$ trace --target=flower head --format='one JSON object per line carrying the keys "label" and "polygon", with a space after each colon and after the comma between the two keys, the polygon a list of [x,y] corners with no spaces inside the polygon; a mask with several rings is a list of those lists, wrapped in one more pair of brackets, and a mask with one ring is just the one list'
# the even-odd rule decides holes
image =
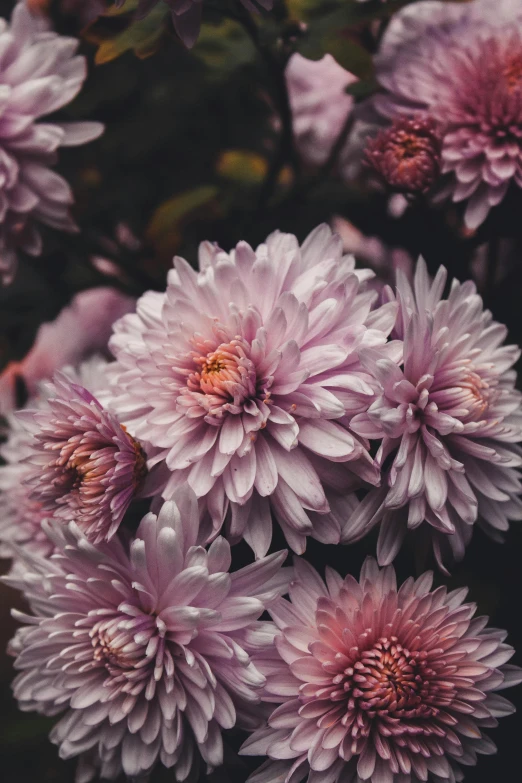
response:
{"label": "flower head", "polygon": [[440,142],[435,123],[429,118],[422,117],[418,119],[402,118],[395,120],[391,126],[379,132],[377,136],[368,142],[365,152],[365,161],[377,172],[387,185],[401,192],[412,193],[426,192],[436,181],[440,172]]}
{"label": "flower head", "polygon": [[90,545],[73,522],[64,527],[54,521],[46,526],[57,550],[50,560],[28,557],[28,571],[10,583],[25,590],[34,616],[18,632],[10,646],[20,672],[13,685],[21,709],[51,715],[66,712],[51,733],[52,742],[59,745],[61,758],[80,757],[80,779],[88,782],[98,771],[102,778],[115,779],[123,770],[129,778],[145,777],[157,762],[174,769],[176,781],[193,780],[201,758],[210,769],[222,763],[221,729],[241,725],[252,729],[257,723],[258,690],[266,680],[249,658],[254,653],[273,645],[274,624],[257,620],[267,606],[287,589],[288,578],[282,564],[286,553],[279,552],[230,574],[230,546],[220,537],[206,550],[196,545],[198,529],[198,507],[194,495],[187,487],[172,501],[164,504],[158,516],[146,514],[128,551],[117,536],[109,544]]}
{"label": "flower head", "polygon": [[234,541],[244,537],[258,555],[266,554],[271,538],[271,510],[295,551],[303,551],[308,534],[325,542],[339,542],[341,526],[356,503],[349,491],[363,479],[377,484],[380,475],[369,455],[366,440],[355,437],[349,428],[352,415],[366,410],[375,397],[375,382],[359,361],[359,351],[371,346],[386,355],[396,353],[396,344],[385,345],[396,316],[395,303],[370,311],[377,294],[361,290],[353,259],[342,256],[341,240],[324,225],[311,234],[300,249],[295,236],[275,233],[255,250],[242,241],[230,255],[207,243],[201,247],[199,273],[178,257],[165,294],[149,292],[140,299],[136,313],[117,321],[110,346],[118,360],[112,366],[111,407],[135,435],[155,450],[152,462],[162,464],[166,474],[164,497],[187,482],[200,498],[208,523],[203,530],[209,540],[227,519],[229,537]]}
{"label": "flower head", "polygon": [[522,680],[522,670],[506,664],[514,650],[504,642],[507,633],[486,627],[487,617],[474,617],[475,605],[463,603],[467,590],[448,592],[444,586],[432,591],[432,575],[428,572],[416,580],[408,579],[398,590],[393,567],[380,570],[373,559],[366,560],[358,583],[351,575],[344,579],[328,568],[325,584],[311,565],[299,560],[295,563],[295,580],[290,587],[290,602],[282,599],[269,610],[281,633],[276,638],[277,652],[260,657],[259,667],[267,672],[267,682],[263,692],[265,701],[279,704],[268,719],[268,726],[255,732],[241,750],[248,755],[268,755],[270,760],[249,780],[270,783],[368,781],[375,783],[419,783],[431,776],[437,781],[462,780],[459,764],[474,765],[478,754],[495,753],[495,746],[482,730],[496,725],[496,718],[515,711],[511,704],[495,692]]}
{"label": "flower head", "polygon": [[293,121],[293,130],[297,146],[305,161],[314,165],[325,163],[352,109],[354,99],[345,92],[345,88],[358,79],[339,65],[331,55],[327,54],[317,61],[310,60],[295,52],[289,60],[285,73]]}
{"label": "flower head", "polygon": [[512,368],[521,353],[517,347],[503,345],[507,329],[492,320],[472,282],[453,282],[447,299],[442,298],[447,272],[441,268],[432,284],[422,261],[417,266],[413,289],[401,274],[398,278],[398,297],[400,304],[398,331],[404,342],[403,368],[368,352],[364,360],[382,383],[382,394],[366,412],[352,419],[352,428],[369,438],[383,438],[377,458],[384,470],[382,488],[370,492],[350,521],[352,538],[361,535],[377,523],[381,523],[378,550],[380,564],[389,563],[397,553],[407,529],[429,528],[436,556],[442,567],[442,548],[450,546],[455,558],[461,558],[476,521],[497,540],[508,527],[508,519],[522,519],[521,484],[518,468],[522,463],[521,450],[517,443],[522,441],[521,393],[515,389],[516,374]]}
{"label": "flower head", "polygon": [[75,56],[79,41],[50,32],[43,18],[31,13],[24,1],[14,7],[10,24],[0,18],[0,46],[2,53],[0,68],[1,95],[0,154],[0,273],[6,282],[12,278],[16,264],[16,252],[18,248],[32,255],[40,255],[41,239],[35,224],[36,220],[64,231],[75,231],[75,225],[69,214],[73,196],[68,184],[49,168],[55,161],[58,147],[79,145],[98,137],[104,126],[94,122],[59,123],[36,123],[38,119],[65,106],[79,93],[86,76],[86,62],[84,56]]}
{"label": "flower head", "polygon": [[40,501],[34,499],[25,482],[33,471],[26,461],[32,452],[32,436],[15,416],[9,416],[7,422],[6,441],[0,447],[0,456],[5,464],[0,464],[0,498],[2,506],[2,514],[0,518],[0,558],[10,558],[15,556],[17,546],[40,554],[45,557],[52,552],[53,547],[52,543],[42,529],[42,521],[50,515],[44,510]]}
{"label": "flower head", "polygon": [[[1,434],[5,436],[5,441],[0,447],[0,456],[5,464],[0,465],[0,499],[2,507],[2,514],[0,518],[0,556],[14,559],[17,565],[21,565],[19,554],[24,551],[33,552],[45,557],[53,551],[53,544],[42,528],[42,521],[53,514],[49,509],[45,508],[41,498],[35,497],[31,490],[30,481],[34,474],[34,468],[29,461],[34,455],[35,442],[33,432],[25,426],[17,415],[7,414],[7,429]],[[66,367],[63,371],[72,382],[83,386],[96,393],[105,385],[106,361],[97,356],[84,362],[76,368]],[[28,407],[41,412],[48,410],[47,396],[54,387],[47,385],[40,385],[31,399]]]}
{"label": "flower head", "polygon": [[511,182],[522,187],[522,36],[520,29],[522,10],[520,4],[511,0],[476,0],[471,4],[457,5],[438,2],[408,6],[394,16],[383,39],[381,49],[376,59],[378,80],[387,92],[375,97],[374,105],[382,116],[393,118],[399,115],[416,116],[425,113],[438,124],[442,136],[442,173],[447,175],[441,194],[449,194],[455,202],[467,201],[465,220],[468,227],[475,228],[483,222],[491,208],[502,201]]}
{"label": "flower head", "polygon": [[114,416],[103,409],[97,399],[83,387],[69,380],[65,375],[57,374],[54,378],[54,389],[49,389],[46,410],[26,410],[19,413],[33,437],[28,462],[33,469],[25,481],[32,486],[31,499],[38,501],[49,516],[67,521],[74,520],[89,539],[97,543],[111,538],[116,532],[129,505],[142,488],[147,474],[145,453],[138,442],[130,436]]}
{"label": "flower head", "polygon": [[[6,415],[16,408],[17,385],[21,383],[23,390],[29,398],[37,396],[41,382],[50,379],[56,371],[68,366],[77,367],[81,364],[80,375],[88,377],[85,382],[80,379],[79,383],[95,394],[104,383],[103,361],[96,354],[107,354],[107,345],[114,321],[134,309],[136,300],[108,286],[99,286],[82,291],[75,295],[69,304],[63,308],[54,321],[41,324],[37,332],[33,345],[22,361],[9,363],[0,376],[0,414]],[[97,386],[91,388],[91,382]]]}

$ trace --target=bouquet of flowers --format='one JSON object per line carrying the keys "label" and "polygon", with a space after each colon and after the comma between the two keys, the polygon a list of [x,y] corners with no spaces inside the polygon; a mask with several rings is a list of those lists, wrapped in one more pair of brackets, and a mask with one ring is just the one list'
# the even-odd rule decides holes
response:
{"label": "bouquet of flowers", "polygon": [[[522,506],[522,396],[517,378],[522,328],[517,287],[522,284],[522,2],[516,0],[61,0],[18,0],[0,18],[0,416],[0,554],[5,564],[1,590],[11,611],[2,624],[14,702],[0,697],[8,780],[66,781],[321,783],[451,783],[508,777],[518,755],[516,718],[506,722],[497,761],[478,760],[497,751],[489,732],[515,708],[499,691],[522,682],[522,670],[510,662],[522,629],[513,601],[521,587],[520,558]],[[47,734],[63,762],[48,752]],[[508,629],[493,628],[486,611]]]}

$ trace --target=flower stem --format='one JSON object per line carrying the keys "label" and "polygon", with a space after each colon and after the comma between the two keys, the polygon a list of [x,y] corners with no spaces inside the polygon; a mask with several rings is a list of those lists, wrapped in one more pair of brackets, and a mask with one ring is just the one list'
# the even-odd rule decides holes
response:
{"label": "flower stem", "polygon": [[258,27],[249,12],[241,6],[240,12],[236,18],[249,36],[265,65],[272,88],[272,98],[281,122],[281,130],[277,148],[269,166],[264,180],[260,188],[258,203],[260,208],[264,209],[272,197],[281,173],[286,164],[290,164],[294,173],[294,189],[299,182],[301,175],[301,169],[300,160],[296,150],[293,131],[293,121],[285,75],[285,70],[290,55],[282,52],[280,56],[276,56],[270,47],[260,37]]}

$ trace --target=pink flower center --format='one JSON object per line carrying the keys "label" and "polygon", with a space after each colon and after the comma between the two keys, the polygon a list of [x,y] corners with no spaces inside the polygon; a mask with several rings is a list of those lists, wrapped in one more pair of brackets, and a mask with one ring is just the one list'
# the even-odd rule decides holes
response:
{"label": "pink flower center", "polygon": [[237,405],[256,394],[256,367],[249,357],[250,347],[242,337],[237,337],[228,343],[223,343],[215,350],[203,356],[194,355],[194,362],[200,369],[189,376],[188,385],[191,390],[198,391],[211,396],[218,396],[226,400],[232,401]]}
{"label": "pink flower center", "polygon": [[488,383],[473,371],[469,371],[461,385],[463,404],[469,412],[467,418],[468,421],[473,421],[480,420],[487,411],[489,406],[490,396]]}
{"label": "pink flower center", "polygon": [[458,368],[451,375],[451,379],[444,378],[444,384],[435,384],[430,391],[429,400],[437,405],[438,410],[455,416],[465,423],[479,421],[487,415],[490,406],[498,396],[497,391],[498,379],[489,375],[484,369],[475,368],[472,364]]}
{"label": "pink flower center", "polygon": [[455,74],[458,80],[457,89],[451,102],[441,101],[439,121],[448,123],[450,130],[459,128],[464,135],[472,129],[489,137],[494,143],[502,145],[508,140],[518,145],[522,136],[522,105],[521,101],[522,79],[522,61],[521,46],[518,32],[509,41],[492,38],[480,47],[480,55],[464,62],[459,61],[455,63]]}
{"label": "pink flower center", "polygon": [[325,728],[338,724],[344,727],[352,742],[352,753],[361,753],[366,739],[374,728],[384,736],[441,734],[437,723],[440,712],[449,706],[456,698],[456,688],[444,662],[440,657],[441,650],[410,650],[402,645],[396,636],[380,637],[366,650],[351,646],[326,655],[323,644],[317,652],[324,672],[332,675],[331,684],[308,682],[301,686],[299,698],[301,702],[300,714],[306,718],[315,718],[319,727]]}
{"label": "pink flower center", "polygon": [[[60,449],[60,457],[56,460],[54,470],[55,474],[52,481],[54,495],[58,502],[67,504],[72,508],[78,508],[85,499],[104,495],[105,491],[104,476],[114,468],[114,459],[108,459],[109,451],[116,457],[119,448],[109,442],[94,441],[90,444],[88,439],[78,436],[68,440]],[[126,433],[126,427],[121,427],[131,442],[135,455],[135,461],[133,471],[133,487],[136,492],[142,485],[147,473],[146,456],[140,444]],[[100,459],[100,453],[105,459]]]}
{"label": "pink flower center", "polygon": [[269,388],[272,382],[271,378],[258,378],[257,369],[252,357],[252,347],[242,336],[237,336],[228,342],[224,342],[209,350],[211,342],[194,336],[193,341],[195,349],[192,353],[192,360],[196,369],[187,373],[186,391],[182,391],[177,402],[190,415],[202,415],[195,412],[191,414],[191,410],[195,404],[206,413],[206,420],[216,425],[220,423],[226,413],[241,414],[246,410],[253,416],[266,419],[269,412],[265,405],[270,402]]}
{"label": "pink flower center", "polygon": [[507,59],[506,65],[503,74],[507,84],[509,92],[518,89],[522,86],[522,54],[518,53]]}
{"label": "pink flower center", "polygon": [[411,652],[400,645],[396,637],[389,639],[383,638],[378,641],[373,648],[364,652],[359,661],[345,671],[344,690],[356,699],[359,709],[375,714],[385,711],[396,716],[417,716],[437,713],[431,707],[423,703],[423,699],[429,696],[429,682],[425,682],[425,678],[429,677],[430,672],[426,664],[426,654],[421,652]]}
{"label": "pink flower center", "polygon": [[149,701],[154,695],[158,681],[166,677],[167,692],[171,691],[175,665],[166,637],[166,627],[162,620],[154,614],[132,612],[131,616],[115,612],[110,616],[98,620],[99,614],[95,610],[81,625],[93,622],[88,632],[90,654],[82,644],[82,637],[78,637],[81,659],[87,661],[83,664],[84,670],[104,668],[108,675],[102,686],[107,689],[107,699],[111,700],[124,693],[134,697],[143,692]]}
{"label": "pink flower center", "polygon": [[118,669],[131,670],[140,660],[143,656],[143,650],[139,645],[133,644],[129,634],[122,631],[120,627],[120,618],[115,618],[95,625],[90,633],[94,659],[106,666],[109,671],[114,672]]}
{"label": "pink flower center", "polygon": [[430,118],[400,118],[394,121],[391,127],[382,131],[368,143],[365,153],[366,163],[372,167],[390,187],[405,192],[423,192],[429,189],[438,177],[440,172],[440,159],[441,146],[436,125]]}

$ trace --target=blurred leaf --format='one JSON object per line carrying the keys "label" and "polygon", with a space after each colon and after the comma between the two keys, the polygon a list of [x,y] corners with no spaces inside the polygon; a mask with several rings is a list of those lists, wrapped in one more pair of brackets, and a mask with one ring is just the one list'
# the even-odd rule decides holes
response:
{"label": "blurred leaf", "polygon": [[291,18],[306,21],[323,16],[328,13],[339,8],[342,4],[342,0],[287,0],[286,4]]}
{"label": "blurred leaf", "polygon": [[217,173],[227,179],[242,183],[255,185],[262,181],[266,175],[267,169],[267,160],[255,152],[239,150],[227,150],[222,153],[217,164]]}
{"label": "blurred leaf", "polygon": [[166,29],[165,23],[169,16],[168,10],[162,2],[152,10],[148,16],[141,20],[136,20],[131,19],[127,27],[111,36],[104,33],[104,20],[111,16],[116,16],[128,10],[127,3],[122,9],[118,9],[113,13],[112,8],[90,27],[86,34],[87,39],[99,45],[95,58],[96,65],[105,64],[117,58],[127,51],[132,50],[138,57],[142,59],[156,53]]}
{"label": "blurred leaf", "polygon": [[153,214],[146,231],[146,235],[161,256],[173,253],[181,241],[183,224],[196,214],[200,215],[202,211],[215,212],[217,208],[215,200],[219,192],[218,187],[211,185],[204,185],[174,196],[160,205]]}
{"label": "blurred leaf", "polygon": [[331,54],[341,66],[360,79],[367,80],[372,78],[374,71],[372,55],[359,43],[348,37],[347,28],[339,28],[336,24],[332,26],[321,24],[311,26],[310,34],[304,38],[299,48],[300,53],[305,57],[314,60],[320,59],[326,54]]}
{"label": "blurred leaf", "polygon": [[103,16],[117,16],[129,13],[129,12],[137,10],[136,9],[140,0],[127,0],[121,5],[111,4],[104,12]]}
{"label": "blurred leaf", "polygon": [[371,77],[367,79],[362,79],[349,85],[345,88],[345,92],[351,95],[358,100],[365,98],[374,93],[379,88],[379,84],[375,78]]}
{"label": "blurred leaf", "polygon": [[384,2],[380,0],[367,0],[363,3],[359,0],[287,0],[289,8],[293,17],[303,21],[311,21],[310,28],[313,33],[313,27],[332,28],[336,26],[340,29],[349,27],[354,28],[363,26],[375,19],[380,19],[390,17],[403,7],[419,0],[388,0]]}
{"label": "blurred leaf", "polygon": [[197,44],[192,51],[208,68],[208,79],[218,81],[227,79],[233,71],[242,66],[252,63],[255,58],[255,50],[251,40],[240,24],[229,19],[225,19],[218,24],[203,24]]}

